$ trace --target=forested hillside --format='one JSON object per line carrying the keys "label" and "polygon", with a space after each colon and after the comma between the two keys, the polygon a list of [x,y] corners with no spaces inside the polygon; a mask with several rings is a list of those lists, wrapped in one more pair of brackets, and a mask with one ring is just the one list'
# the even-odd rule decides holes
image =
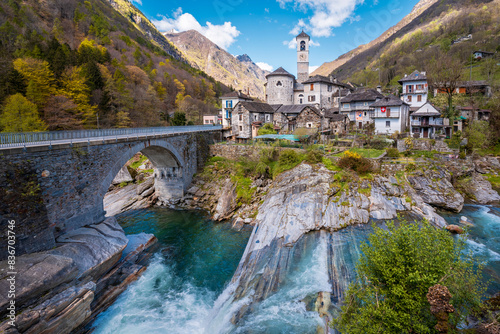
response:
{"label": "forested hillside", "polygon": [[164,125],[168,124],[169,115],[175,111],[185,112],[189,122],[201,123],[201,114],[215,113],[219,95],[230,90],[201,71],[193,68],[185,63],[180,52],[164,38],[142,14],[128,2],[116,1],[92,0],[88,1],[68,0],[42,1],[32,0],[9,0],[0,2],[0,103],[2,110],[0,117],[0,131],[62,130],[88,128],[107,127],[138,127]]}
{"label": "forested hillside", "polygon": [[[440,0],[430,6],[388,39],[365,50],[334,70],[333,74],[342,79],[369,86],[397,86],[397,80],[405,74],[409,74],[416,70],[424,71],[432,61],[446,55],[463,62],[464,73],[469,69],[472,52],[478,50],[494,52],[500,51],[500,0]],[[473,61],[472,80],[488,80],[499,81],[500,72],[494,65],[497,60],[491,59],[487,61]],[[470,34],[472,38],[468,39]]]}

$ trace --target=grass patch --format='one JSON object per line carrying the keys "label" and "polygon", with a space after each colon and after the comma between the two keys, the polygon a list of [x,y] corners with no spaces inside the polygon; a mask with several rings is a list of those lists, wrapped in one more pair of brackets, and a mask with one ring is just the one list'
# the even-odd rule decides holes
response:
{"label": "grass patch", "polygon": [[323,157],[322,160],[323,165],[329,170],[338,172],[342,171],[342,168],[339,167],[335,164],[334,163],[331,158]]}
{"label": "grass patch", "polygon": [[132,163],[130,165],[131,168],[136,169],[144,163],[148,158],[146,156],[142,155],[139,160]]}

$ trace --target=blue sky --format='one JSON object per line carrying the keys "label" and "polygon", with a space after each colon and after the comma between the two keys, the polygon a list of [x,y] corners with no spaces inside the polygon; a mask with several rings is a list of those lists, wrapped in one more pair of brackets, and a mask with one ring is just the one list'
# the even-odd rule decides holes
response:
{"label": "blue sky", "polygon": [[325,62],[334,60],[340,55],[374,39],[409,13],[418,0],[392,0],[388,1],[374,0],[257,0],[250,1],[234,0],[187,1],[175,0],[166,1],[148,0],[133,0],[136,6],[162,31],[174,29],[178,31],[193,29],[197,30],[233,55],[247,54],[260,66],[269,70],[281,67],[296,75],[296,54],[294,46],[290,43],[303,28],[311,37],[313,44],[310,50],[310,67],[318,66]]}

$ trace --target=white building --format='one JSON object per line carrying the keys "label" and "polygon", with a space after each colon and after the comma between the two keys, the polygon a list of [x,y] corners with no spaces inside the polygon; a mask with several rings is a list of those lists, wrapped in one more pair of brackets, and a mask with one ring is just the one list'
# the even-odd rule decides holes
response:
{"label": "white building", "polygon": [[393,134],[396,132],[403,133],[408,127],[409,105],[393,95],[385,97],[371,105],[374,110],[374,116],[373,116],[375,127],[375,132],[378,134]]}
{"label": "white building", "polygon": [[405,75],[399,82],[402,86],[402,92],[401,99],[410,106],[410,112],[415,111],[422,106],[427,102],[428,92],[428,84],[426,74],[426,72],[415,71],[409,75]]}
{"label": "white building", "polygon": [[434,107],[431,103],[428,102],[411,114],[410,127],[410,131],[414,137],[419,138],[434,138],[438,134],[446,135],[448,138],[451,134],[451,128],[449,125],[449,119],[443,118],[441,116],[441,112]]}
{"label": "white building", "polygon": [[253,101],[253,99],[240,91],[234,91],[220,97],[222,101],[222,105],[221,114],[223,128],[224,130],[222,135],[226,138],[232,136],[232,115],[234,107],[240,102],[249,101]]}

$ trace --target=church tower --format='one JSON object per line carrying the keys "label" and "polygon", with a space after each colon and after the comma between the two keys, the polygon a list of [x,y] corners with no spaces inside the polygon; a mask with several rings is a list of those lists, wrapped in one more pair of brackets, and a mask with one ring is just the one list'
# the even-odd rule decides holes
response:
{"label": "church tower", "polygon": [[296,37],[297,45],[297,80],[300,84],[305,81],[309,78],[309,48],[310,36],[303,31]]}

